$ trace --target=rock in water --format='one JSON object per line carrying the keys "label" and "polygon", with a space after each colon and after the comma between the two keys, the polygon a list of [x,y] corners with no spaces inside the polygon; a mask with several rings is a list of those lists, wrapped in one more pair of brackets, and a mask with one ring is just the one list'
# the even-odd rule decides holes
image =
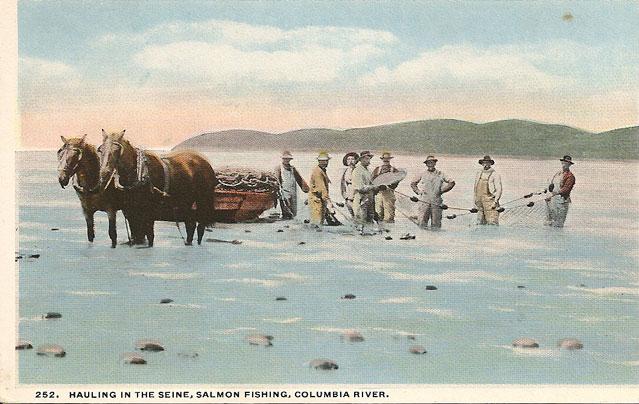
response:
{"label": "rock in water", "polygon": [[577,339],[573,338],[567,338],[560,340],[558,343],[558,347],[568,350],[576,350],[584,348],[582,342]]}
{"label": "rock in water", "polygon": [[310,361],[309,365],[311,368],[323,370],[335,370],[339,368],[336,362],[332,360],[326,359],[315,359],[311,361]]}
{"label": "rock in water", "polygon": [[276,297],[276,299],[274,300],[279,301],[285,301],[288,299],[285,297]]}
{"label": "rock in water", "polygon": [[342,297],[342,299],[344,299],[351,300],[356,298],[356,296],[352,294],[347,294]]}
{"label": "rock in water", "polygon": [[438,288],[436,286],[432,285],[427,285],[425,288],[425,290],[437,290]]}
{"label": "rock in water", "polygon": [[346,331],[341,335],[341,339],[348,342],[363,342],[364,338],[361,333],[358,332],[353,330],[348,330],[350,331]]}
{"label": "rock in water", "polygon": [[55,319],[60,318],[63,316],[59,313],[55,312],[49,312],[44,315],[45,320],[46,319]]}
{"label": "rock in water", "polygon": [[390,236],[386,236],[385,239],[386,240],[392,240],[394,239]]}
{"label": "rock in water", "polygon": [[32,349],[33,347],[31,343],[31,342],[23,340],[18,340],[16,344],[15,349],[18,350]]}
{"label": "rock in water", "polygon": [[518,285],[517,287],[518,289],[522,289],[527,288],[523,285]]}
{"label": "rock in water", "polygon": [[257,334],[253,334],[255,335],[250,335],[246,337],[247,342],[251,345],[264,346],[272,346],[272,344],[273,336],[267,335]]}
{"label": "rock in water", "polygon": [[136,353],[128,353],[123,355],[124,357],[124,364],[140,365],[147,364],[147,361],[140,355]]}
{"label": "rock in water", "polygon": [[181,352],[177,354],[179,355],[178,356],[182,358],[194,359],[200,356],[199,355],[197,352]]}
{"label": "rock in water", "polygon": [[427,353],[426,349],[422,346],[420,345],[414,345],[409,348],[409,352],[415,354],[423,354]]}
{"label": "rock in water", "polygon": [[164,351],[165,349],[162,345],[162,344],[157,341],[153,340],[140,340],[135,343],[135,348],[142,351],[150,351],[155,352]]}
{"label": "rock in water", "polygon": [[173,301],[173,300],[169,298],[163,298],[165,299],[161,299],[160,303],[162,304],[166,304],[174,302]]}
{"label": "rock in water", "polygon": [[56,357],[64,357],[66,354],[65,350],[60,345],[52,344],[45,344],[47,345],[42,345],[38,347],[36,353],[41,356]]}
{"label": "rock in water", "polygon": [[516,339],[512,342],[512,346],[514,347],[521,348],[538,348],[539,346],[538,342],[536,340],[529,338],[527,338],[523,337],[525,338],[520,338]]}

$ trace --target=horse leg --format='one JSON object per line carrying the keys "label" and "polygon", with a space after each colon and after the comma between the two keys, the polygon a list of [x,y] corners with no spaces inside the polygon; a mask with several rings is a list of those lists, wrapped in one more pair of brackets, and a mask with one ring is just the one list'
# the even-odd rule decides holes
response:
{"label": "horse leg", "polygon": [[197,242],[200,246],[205,232],[206,224],[201,222],[199,222],[197,226]]}
{"label": "horse leg", "polygon": [[117,242],[117,237],[116,216],[116,212],[118,212],[114,209],[109,209],[107,212],[108,216],[109,226],[109,231],[108,229],[110,239],[112,243],[111,248],[116,248]]}
{"label": "horse leg", "polygon": [[93,243],[95,235],[94,224],[94,212],[86,211],[85,209],[84,213],[87,229],[87,233],[88,241]]}
{"label": "horse leg", "polygon": [[187,236],[186,240],[185,245],[190,246],[192,245],[192,243],[196,227],[196,223],[192,218],[188,218],[185,220],[185,224]]}
{"label": "horse leg", "polygon": [[146,228],[146,235],[148,242],[148,247],[152,247],[154,243],[154,220],[151,219],[147,221]]}

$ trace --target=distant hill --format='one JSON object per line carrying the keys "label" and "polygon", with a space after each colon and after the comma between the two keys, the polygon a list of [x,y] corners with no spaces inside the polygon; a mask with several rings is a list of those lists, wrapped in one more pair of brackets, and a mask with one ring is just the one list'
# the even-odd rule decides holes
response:
{"label": "distant hill", "polygon": [[340,130],[319,128],[315,129],[303,129],[277,134],[248,130],[231,130],[201,134],[178,144],[174,149],[189,148],[206,151],[222,149],[249,150],[276,149],[305,150],[314,151],[322,149],[331,150],[389,150],[397,153],[481,155],[487,154],[538,157],[553,157],[570,153],[574,158],[609,159],[639,159],[639,126],[618,129],[601,133],[593,133],[563,125],[545,124],[522,120],[504,120],[481,124],[451,119],[439,119],[398,123],[371,127]]}

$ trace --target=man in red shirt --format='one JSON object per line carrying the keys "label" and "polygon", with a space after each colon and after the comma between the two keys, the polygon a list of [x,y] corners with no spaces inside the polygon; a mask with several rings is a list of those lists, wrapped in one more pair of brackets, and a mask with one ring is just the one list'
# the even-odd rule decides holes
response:
{"label": "man in red shirt", "polygon": [[571,157],[567,155],[560,159],[562,166],[562,170],[557,172],[550,181],[548,188],[552,195],[546,199],[546,225],[557,227],[563,227],[568,211],[569,205],[571,202],[570,195],[575,183],[575,177],[570,170],[570,166],[574,164]]}

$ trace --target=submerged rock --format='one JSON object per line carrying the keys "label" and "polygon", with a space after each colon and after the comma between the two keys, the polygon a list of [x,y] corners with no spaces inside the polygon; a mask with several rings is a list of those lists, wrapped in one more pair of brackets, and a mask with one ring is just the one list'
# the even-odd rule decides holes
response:
{"label": "submerged rock", "polygon": [[303,241],[301,241],[297,244],[300,245],[304,245],[307,243]]}
{"label": "submerged rock", "polygon": [[147,364],[147,361],[140,355],[136,353],[128,353],[123,355],[124,359],[123,360],[125,364],[140,365]]}
{"label": "submerged rock", "polygon": [[150,351],[155,352],[164,351],[165,349],[160,342],[159,342],[155,340],[138,340],[135,345],[135,348],[142,351]]}
{"label": "submerged rock", "polygon": [[523,289],[527,287],[523,285],[522,285],[518,285],[517,288],[519,289]]}
{"label": "submerged rock", "polygon": [[285,231],[282,229],[278,229],[277,232],[280,233]]}
{"label": "submerged rock", "polygon": [[358,332],[353,330],[348,330],[350,331],[345,331],[341,336],[342,341],[353,342],[363,342],[364,338],[361,333]]}
{"label": "submerged rock", "polygon": [[385,239],[386,240],[392,240],[394,239],[390,236],[386,236]]}
{"label": "submerged rock", "polygon": [[342,297],[342,299],[344,299],[351,300],[356,298],[356,296],[352,294],[347,294]]}
{"label": "submerged rock", "polygon": [[197,352],[181,352],[177,354],[179,355],[178,356],[182,358],[194,359],[200,356],[199,355]]}
{"label": "submerged rock", "polygon": [[577,339],[573,338],[567,338],[560,340],[557,345],[561,348],[563,349],[570,350],[575,350],[582,349],[583,347],[583,343]]}
{"label": "submerged rock", "polygon": [[160,304],[166,304],[174,302],[175,301],[169,298],[163,298],[165,299],[161,299]]}
{"label": "submerged rock", "polygon": [[423,354],[427,353],[426,349],[422,346],[420,345],[414,345],[409,348],[409,352],[415,354]]}
{"label": "submerged rock", "polygon": [[23,340],[18,340],[15,346],[16,351],[17,350],[21,350],[32,349],[33,347],[31,343],[31,342]]}
{"label": "submerged rock", "polygon": [[40,256],[40,254],[32,254],[27,257],[31,258],[39,258]]}
{"label": "submerged rock", "polygon": [[326,370],[335,370],[339,368],[336,362],[332,360],[326,359],[315,359],[311,361],[310,360],[309,365],[310,367],[315,369]]}
{"label": "submerged rock", "polygon": [[267,335],[258,334],[254,334],[246,337],[247,342],[251,345],[264,346],[272,346],[272,344],[273,336]]}
{"label": "submerged rock", "polygon": [[425,288],[425,290],[438,290],[438,288],[436,286],[432,285],[427,285]]}
{"label": "submerged rock", "polygon": [[62,316],[60,313],[54,312],[47,312],[44,316],[45,319],[55,319],[62,318]]}
{"label": "submerged rock", "polygon": [[274,300],[279,301],[285,301],[288,299],[285,297],[276,297],[276,299]]}
{"label": "submerged rock", "polygon": [[408,340],[412,340],[412,341],[416,340],[416,336],[414,335],[408,335],[406,336]]}
{"label": "submerged rock", "polygon": [[57,231],[60,229],[58,228],[52,228],[49,230],[53,231]]}
{"label": "submerged rock", "polygon": [[41,356],[54,357],[65,357],[66,353],[63,347],[59,345],[55,344],[46,344],[38,347],[36,353]]}
{"label": "submerged rock", "polygon": [[522,337],[524,338],[520,338],[516,339],[512,342],[512,346],[514,347],[521,348],[538,348],[539,346],[538,342],[531,338]]}

